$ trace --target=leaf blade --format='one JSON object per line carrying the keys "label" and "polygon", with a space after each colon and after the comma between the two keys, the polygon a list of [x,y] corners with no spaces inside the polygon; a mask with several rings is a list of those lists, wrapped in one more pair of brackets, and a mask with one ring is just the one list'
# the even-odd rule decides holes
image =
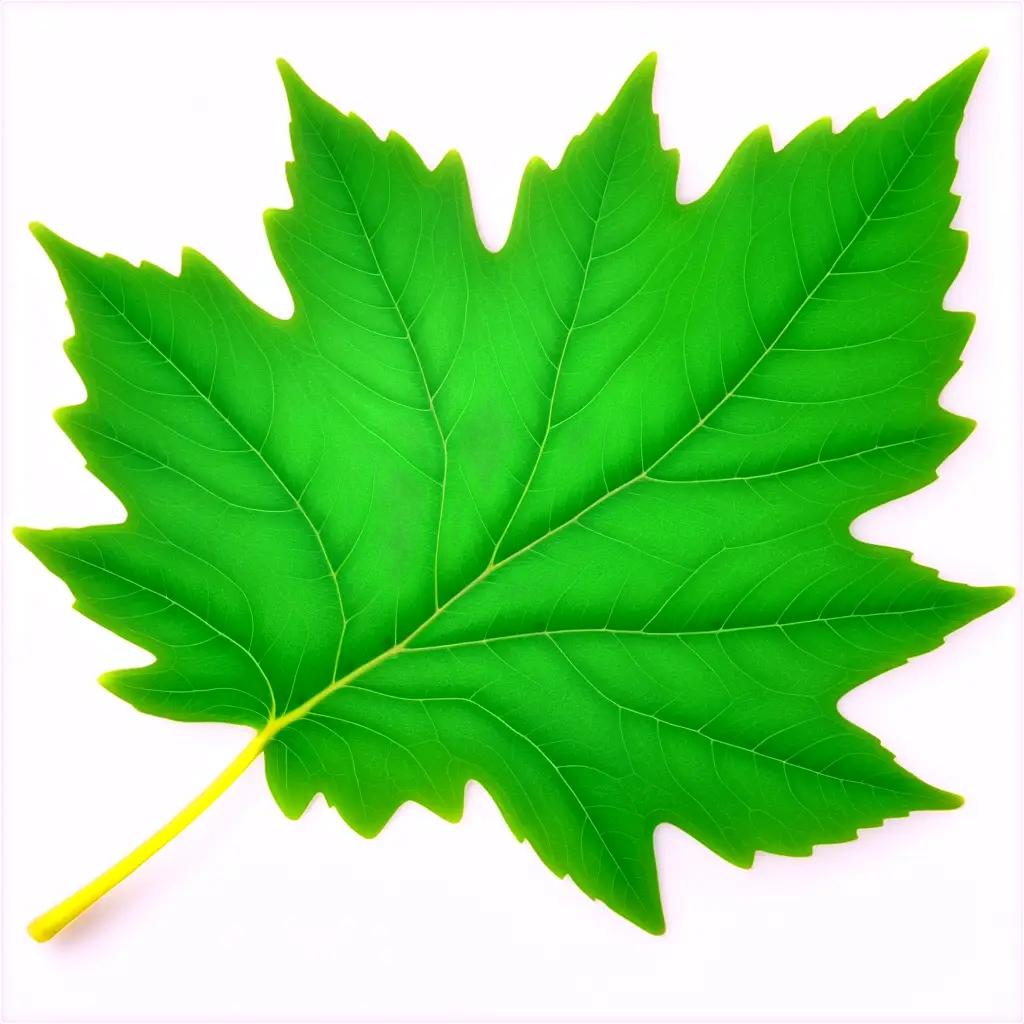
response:
{"label": "leaf blade", "polygon": [[662,150],[651,100],[654,60],[648,57],[553,169],[530,163],[507,245],[489,254],[475,230],[464,168],[453,154],[430,171],[401,136],[378,139],[360,119],[339,113],[282,65],[292,116],[291,209],[267,214],[268,239],[296,306],[289,321],[268,317],[197,253],[185,252],[180,275],[89,255],[40,228],[37,233],[63,279],[77,333],[68,350],[88,389],[87,402],[60,415],[61,426],[129,512],[124,524],[18,534],[73,589],[78,610],[151,651],[155,663],[104,680],[143,711],[189,720],[225,720],[264,728],[268,785],[285,814],[297,817],[319,792],[362,834],[373,835],[410,798],[455,821],[471,778],[488,788],[512,829],[551,869],[647,930],[664,930],[651,835],[670,821],[733,863],[749,866],[758,850],[798,856],[912,810],[954,808],[961,798],[920,781],[835,708],[847,690],[939,645],[948,633],[1007,600],[1009,590],[948,583],[901,551],[854,541],[849,524],[865,510],[924,486],[971,426],[939,405],[974,320],[944,309],[943,299],[964,258],[964,237],[952,229],[955,135],[983,53],[883,118],[869,111],[838,134],[819,121],[778,152],[764,129],[751,134],[703,199],[683,207],[675,201],[676,155]]}

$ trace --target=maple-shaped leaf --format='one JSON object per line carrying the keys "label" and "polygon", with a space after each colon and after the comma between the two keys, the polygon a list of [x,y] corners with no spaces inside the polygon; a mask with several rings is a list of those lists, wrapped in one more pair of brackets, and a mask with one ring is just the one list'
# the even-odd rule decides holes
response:
{"label": "maple-shaped leaf", "polygon": [[849,524],[864,511],[924,486],[972,425],[939,407],[938,395],[957,368],[973,317],[942,307],[965,253],[965,235],[952,229],[955,135],[983,53],[883,119],[868,111],[838,133],[821,120],[776,152],[766,128],[749,135],[706,196],[683,206],[676,199],[678,154],[662,150],[650,96],[655,61],[648,57],[553,169],[537,159],[527,167],[508,243],[492,254],[477,235],[463,164],[453,152],[431,171],[401,136],[378,138],[362,120],[336,111],[281,65],[292,113],[291,208],[267,215],[269,241],[296,308],[286,321],[267,315],[197,252],[184,251],[180,274],[86,253],[38,226],[35,230],[63,280],[76,333],[66,349],[89,391],[85,403],[59,411],[58,422],[128,513],[122,524],[18,533],[21,540],[73,590],[77,610],[153,654],[152,664],[104,676],[105,686],[143,711],[179,720],[233,722],[257,730],[243,754],[165,829],[31,927],[46,939],[182,829],[262,752],[273,797],[294,818],[321,792],[357,832],[370,837],[409,799],[455,821],[471,778],[492,794],[512,830],[554,871],[649,931],[664,929],[652,840],[656,825],[671,822],[732,863],[749,867],[757,850],[799,856],[916,809],[954,808],[961,801],[904,771],[878,741],[839,715],[836,701],[854,686],[939,645],[948,633],[1007,599],[1010,590],[948,583],[901,551],[853,540]]}

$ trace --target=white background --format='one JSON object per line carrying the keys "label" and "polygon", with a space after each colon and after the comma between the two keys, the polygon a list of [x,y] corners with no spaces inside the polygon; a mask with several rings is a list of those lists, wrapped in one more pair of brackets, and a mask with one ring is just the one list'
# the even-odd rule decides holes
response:
{"label": "white background", "polygon": [[26,921],[119,857],[207,783],[248,739],[231,726],[185,726],[140,715],[93,682],[101,671],[143,661],[143,654],[71,611],[68,591],[10,539],[10,526],[104,523],[122,515],[49,417],[84,394],[59,345],[71,330],[56,277],[25,227],[36,218],[85,247],[176,268],[183,243],[205,252],[267,309],[286,316],[289,302],[262,235],[261,210],[289,204],[282,165],[289,155],[286,106],[273,61],[283,55],[333,103],[359,112],[381,133],[398,128],[434,163],[452,146],[465,156],[484,239],[497,247],[508,229],[521,167],[534,152],[552,162],[650,49],[660,51],[656,96],[665,144],[682,149],[681,198],[699,196],[747,131],[767,121],[779,145],[824,113],[840,126],[872,103],[885,112],[985,44],[993,48],[960,134],[959,225],[971,232],[970,257],[947,305],[978,311],[978,327],[944,403],[980,423],[931,488],[865,517],[859,535],[909,548],[948,577],[982,585],[1020,582],[1020,6],[1010,3],[632,5],[7,4],[4,8],[4,255],[6,658],[4,733],[4,1011],[8,1020],[655,1019],[1016,1019],[1020,1009],[1020,600],[959,632],[941,649],[857,690],[842,710],[881,737],[911,770],[968,798],[957,813],[917,814],[801,860],[761,855],[749,873],[728,866],[680,832],[664,828],[656,835],[669,934],[651,938],[553,876],[509,834],[487,794],[472,785],[464,824],[453,826],[408,805],[374,842],[355,837],[319,799],[299,823],[289,823],[274,806],[257,766],[180,838],[56,941],[39,947],[24,934]]}

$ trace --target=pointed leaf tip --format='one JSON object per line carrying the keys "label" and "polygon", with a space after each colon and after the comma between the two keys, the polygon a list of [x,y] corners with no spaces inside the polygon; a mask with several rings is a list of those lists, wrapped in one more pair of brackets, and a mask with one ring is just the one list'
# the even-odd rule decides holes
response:
{"label": "pointed leaf tip", "polygon": [[638,99],[651,109],[652,104],[653,84],[657,58],[656,53],[651,52],[638,63],[623,84],[605,113],[609,115],[616,111],[623,111],[631,105],[631,100]]}
{"label": "pointed leaf tip", "polygon": [[650,51],[638,64],[633,73],[636,74],[642,72],[653,75],[656,69],[658,56],[656,51]]}
{"label": "pointed leaf tip", "polygon": [[649,93],[652,89],[657,63],[657,53],[653,51],[645,56],[636,66],[630,74],[620,93],[625,94],[633,89],[643,89]]}
{"label": "pointed leaf tip", "polygon": [[276,64],[281,80],[284,86],[290,109],[294,110],[298,101],[312,97],[316,95],[288,61],[283,58],[278,58]]}
{"label": "pointed leaf tip", "polygon": [[973,85],[986,61],[990,52],[988,47],[983,47],[975,52],[955,68],[945,77],[949,79],[959,79],[969,88]]}
{"label": "pointed leaf tip", "polygon": [[278,58],[275,63],[282,80],[286,82],[291,79],[298,78],[298,76],[291,64],[284,58]]}
{"label": "pointed leaf tip", "polygon": [[990,52],[990,48],[986,46],[979,49],[964,62],[964,65],[975,65],[979,68],[983,66],[988,57]]}
{"label": "pointed leaf tip", "polygon": [[55,240],[59,241],[58,236],[42,223],[37,221],[33,221],[29,223],[28,228],[31,233],[44,249]]}
{"label": "pointed leaf tip", "polygon": [[81,249],[60,236],[40,222],[34,221],[29,224],[29,230],[52,262],[59,267],[60,257],[70,258],[84,253]]}
{"label": "pointed leaf tip", "polygon": [[922,99],[926,96],[942,96],[948,104],[953,104],[954,100],[958,100],[957,106],[961,109],[965,106],[989,53],[988,48],[982,48],[956,66],[936,82],[922,94]]}

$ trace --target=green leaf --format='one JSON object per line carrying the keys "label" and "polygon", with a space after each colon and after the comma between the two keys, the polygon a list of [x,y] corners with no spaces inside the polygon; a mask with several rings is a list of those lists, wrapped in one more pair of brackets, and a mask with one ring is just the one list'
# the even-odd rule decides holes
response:
{"label": "green leaf", "polygon": [[[677,153],[663,151],[650,99],[655,60],[647,58],[553,169],[536,159],[527,167],[508,243],[496,254],[481,244],[458,154],[429,170],[406,141],[338,112],[281,65],[292,113],[291,209],[269,211],[267,236],[296,308],[288,321],[268,316],[198,253],[185,250],[180,275],[87,253],[35,227],[65,286],[76,333],[66,349],[89,391],[85,403],[57,413],[60,425],[127,511],[125,523],[17,534],[73,590],[77,610],[153,654],[153,664],[104,676],[104,685],[142,711],[180,720],[234,722],[259,731],[174,835],[263,750],[272,795],[293,818],[320,792],[361,835],[373,836],[408,799],[458,820],[468,779],[478,780],[550,869],[652,933],[664,929],[651,833],[670,821],[734,864],[749,867],[757,850],[799,856],[916,809],[955,808],[961,800],[908,774],[876,740],[837,713],[837,699],[858,684],[938,646],[948,633],[1009,598],[1010,590],[948,583],[901,551],[855,541],[848,527],[860,513],[926,485],[972,425],[938,405],[974,322],[942,301],[964,258],[965,235],[952,229],[955,135],[983,53],[884,118],[868,111],[839,133],[820,120],[776,152],[766,128],[749,135],[705,197],[684,206],[676,201]],[[32,932],[45,938],[168,840],[159,834]]]}

